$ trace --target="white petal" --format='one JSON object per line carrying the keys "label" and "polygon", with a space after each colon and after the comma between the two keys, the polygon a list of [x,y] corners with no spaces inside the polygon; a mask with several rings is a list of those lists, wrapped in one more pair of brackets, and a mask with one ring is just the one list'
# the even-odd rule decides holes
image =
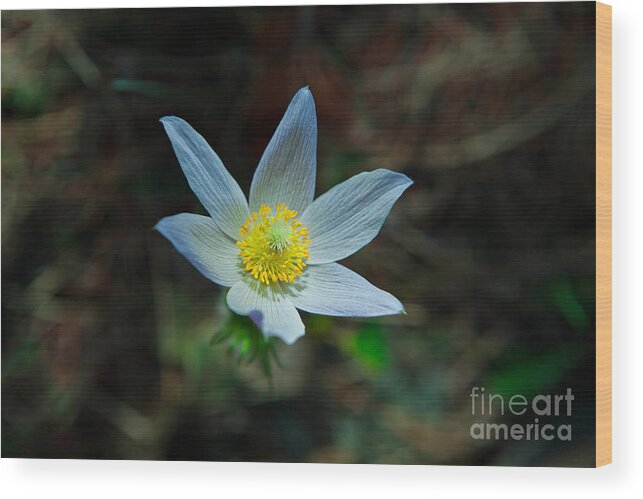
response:
{"label": "white petal", "polygon": [[251,278],[246,278],[233,286],[227,294],[227,303],[231,310],[238,314],[250,316],[266,336],[276,336],[282,339],[286,344],[292,344],[305,333],[305,327],[295,307],[286,296],[282,293],[279,285],[266,286]]}
{"label": "white petal", "polygon": [[309,264],[322,264],[336,261],[349,256],[370,242],[378,233],[396,200],[413,182],[405,175],[384,169],[379,169],[374,171],[361,173],[334,187],[318,198],[305,210],[300,219],[304,226],[308,227],[311,242]]}
{"label": "white petal", "polygon": [[209,217],[193,214],[183,213],[177,215],[166,217],[159,221],[156,227],[166,238],[170,240],[177,250],[195,266],[205,277],[222,286],[231,287],[241,278],[241,269],[238,255],[239,251],[234,242],[219,229]]}
{"label": "white petal", "polygon": [[274,208],[277,203],[284,203],[290,208],[300,213],[312,202],[314,196],[316,169],[317,125],[314,101],[309,88],[305,87],[298,91],[292,100],[265,151],[255,173],[250,190],[250,207],[253,212],[258,210],[262,203]]}
{"label": "white petal", "polygon": [[307,312],[332,316],[371,317],[404,313],[404,309],[399,300],[389,293],[378,288],[373,285],[360,275],[337,263],[308,266],[295,283],[289,287],[289,298],[296,307]]}
{"label": "white petal", "polygon": [[239,238],[239,231],[249,214],[247,202],[240,187],[224,166],[220,159],[201,135],[196,132],[189,124],[180,118],[171,116],[160,119],[171,142],[176,155],[191,188],[210,215],[217,226],[229,236],[235,239]]}

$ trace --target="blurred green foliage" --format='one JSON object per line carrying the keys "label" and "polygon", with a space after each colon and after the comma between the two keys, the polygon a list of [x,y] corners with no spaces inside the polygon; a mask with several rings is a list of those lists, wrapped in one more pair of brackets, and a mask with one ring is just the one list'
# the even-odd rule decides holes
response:
{"label": "blurred green foliage", "polygon": [[390,353],[386,333],[383,327],[376,323],[365,323],[353,334],[347,337],[343,343],[346,353],[355,357],[366,370],[372,372],[377,373],[387,368],[390,362]]}
{"label": "blurred green foliage", "polygon": [[[593,3],[509,4],[53,11],[2,11],[2,453],[7,457],[223,460],[458,464],[593,465],[595,211],[594,16]],[[319,123],[318,194],[358,172],[384,167],[408,174],[415,183],[394,208],[377,239],[343,263],[401,299],[409,315],[358,320],[302,314],[308,334],[292,346],[261,337],[251,321],[225,310],[222,290],[200,275],[152,228],[161,217],[181,212],[204,213],[187,185],[158,120],[163,115],[181,115],[203,134],[247,193],[256,164],[293,93],[306,84],[314,93]],[[571,386],[575,394],[573,445],[513,446],[503,442],[475,443],[469,437],[471,388],[474,384],[502,394],[547,392]]]}
{"label": "blurred green foliage", "polygon": [[550,288],[550,294],[562,314],[571,327],[577,330],[585,330],[589,324],[589,319],[578,296],[575,292],[569,280],[561,280],[552,284]]}
{"label": "blurred green foliage", "polygon": [[509,397],[515,394],[521,394],[529,398],[541,393],[546,393],[555,389],[566,376],[577,367],[582,358],[575,345],[564,344],[551,351],[539,354],[511,351],[496,360],[497,368],[490,373],[485,385],[489,387],[489,392]]}
{"label": "blurred green foliage", "polygon": [[213,336],[211,344],[215,345],[219,344],[223,344],[227,345],[228,351],[234,355],[240,365],[245,364],[250,364],[256,361],[260,365],[261,369],[266,376],[271,377],[273,362],[279,363],[276,348],[276,338],[272,337],[266,338],[249,317],[243,316],[230,312],[228,318],[218,332]]}
{"label": "blurred green foliage", "polygon": [[123,78],[116,78],[111,81],[111,88],[116,91],[121,92],[129,92],[147,97],[168,98],[172,95],[172,89],[168,86],[158,82]]}

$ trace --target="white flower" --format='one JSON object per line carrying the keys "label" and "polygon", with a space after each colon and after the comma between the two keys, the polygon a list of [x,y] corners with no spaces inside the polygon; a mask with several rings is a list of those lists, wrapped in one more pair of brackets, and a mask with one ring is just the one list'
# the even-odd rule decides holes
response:
{"label": "white flower", "polygon": [[403,313],[403,306],[394,296],[374,286],[361,276],[336,262],[356,252],[376,236],[396,200],[413,182],[405,175],[383,169],[357,174],[315,199],[317,123],[313,96],[307,87],[297,92],[266,149],[254,175],[248,203],[239,186],[201,135],[179,117],[165,117],[161,119],[190,186],[208,212],[210,217],[185,213],[164,218],[155,226],[205,277],[222,286],[231,288],[227,295],[228,306],[236,313],[250,316],[267,336],[277,336],[290,345],[306,332],[297,309],[313,313],[334,316],[371,317]]}

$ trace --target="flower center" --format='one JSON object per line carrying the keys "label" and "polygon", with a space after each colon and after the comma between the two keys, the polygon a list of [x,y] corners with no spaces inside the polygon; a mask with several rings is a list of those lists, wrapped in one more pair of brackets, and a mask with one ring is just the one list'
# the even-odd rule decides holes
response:
{"label": "flower center", "polygon": [[308,236],[308,229],[297,220],[297,212],[289,209],[285,204],[278,204],[274,213],[269,206],[264,204],[246,220],[240,231],[241,240],[236,243],[241,250],[239,254],[245,271],[264,284],[270,284],[280,281],[293,283],[306,266],[305,259],[309,258],[309,247],[311,242]]}

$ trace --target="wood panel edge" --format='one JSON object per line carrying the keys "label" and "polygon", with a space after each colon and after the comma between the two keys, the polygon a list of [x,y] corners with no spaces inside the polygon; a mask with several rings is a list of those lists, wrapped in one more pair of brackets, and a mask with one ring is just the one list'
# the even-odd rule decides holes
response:
{"label": "wood panel edge", "polygon": [[612,216],[612,10],[611,6],[597,2],[596,7],[596,467],[612,463],[612,271],[612,228],[611,224]]}

